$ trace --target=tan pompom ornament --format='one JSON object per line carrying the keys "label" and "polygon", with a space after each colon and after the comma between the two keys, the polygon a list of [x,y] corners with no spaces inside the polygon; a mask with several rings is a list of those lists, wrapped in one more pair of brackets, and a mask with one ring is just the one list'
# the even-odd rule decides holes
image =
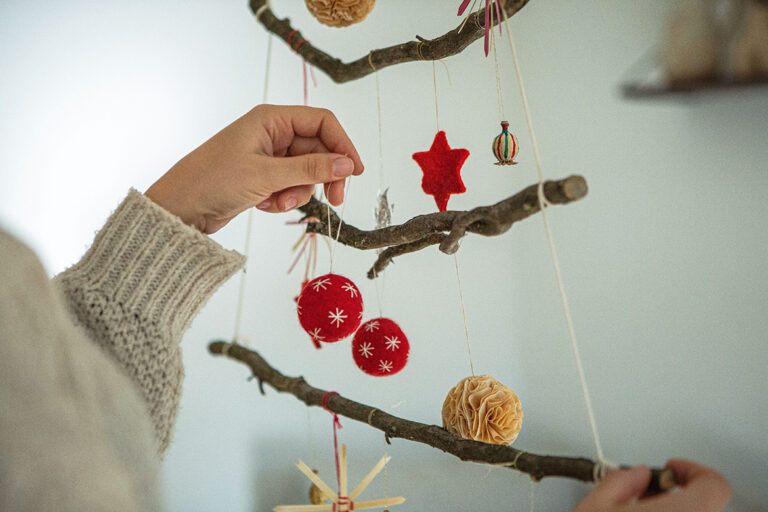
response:
{"label": "tan pompom ornament", "polygon": [[442,413],[443,426],[450,432],[459,437],[493,444],[508,445],[514,442],[521,428],[523,417],[520,401],[514,392],[489,375],[466,377],[450,390],[443,404]]}
{"label": "tan pompom ornament", "polygon": [[320,22],[326,25],[334,27],[345,27],[363,21],[374,7],[375,0],[305,0],[306,5],[311,14]]}

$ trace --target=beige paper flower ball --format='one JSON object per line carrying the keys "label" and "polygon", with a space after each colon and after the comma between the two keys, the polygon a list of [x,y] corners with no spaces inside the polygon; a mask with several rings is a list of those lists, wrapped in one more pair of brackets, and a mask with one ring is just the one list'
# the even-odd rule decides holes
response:
{"label": "beige paper flower ball", "polygon": [[306,5],[312,15],[325,25],[336,27],[345,27],[364,20],[374,7],[375,0],[305,0]]}
{"label": "beige paper flower ball", "polygon": [[450,390],[443,404],[442,413],[443,426],[450,432],[460,437],[495,444],[508,445],[514,442],[521,428],[523,417],[520,401],[514,392],[489,375],[466,377]]}

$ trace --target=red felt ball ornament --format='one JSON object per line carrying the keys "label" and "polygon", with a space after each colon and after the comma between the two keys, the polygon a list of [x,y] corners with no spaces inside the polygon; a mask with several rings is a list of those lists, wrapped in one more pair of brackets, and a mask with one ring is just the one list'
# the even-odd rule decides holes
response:
{"label": "red felt ball ornament", "polygon": [[374,376],[387,376],[395,374],[404,368],[407,362],[409,353],[409,342],[402,330],[395,322],[387,318],[375,318],[362,324],[355,334],[352,343],[353,358],[358,367],[367,374]]}
{"label": "red felt ball ornament", "polygon": [[352,281],[343,276],[335,274],[326,274],[312,280],[304,286],[297,300],[297,309],[299,321],[302,327],[311,337],[315,346],[319,348],[319,342],[336,342],[353,334],[360,324],[363,313],[363,303],[361,295],[358,289]]}

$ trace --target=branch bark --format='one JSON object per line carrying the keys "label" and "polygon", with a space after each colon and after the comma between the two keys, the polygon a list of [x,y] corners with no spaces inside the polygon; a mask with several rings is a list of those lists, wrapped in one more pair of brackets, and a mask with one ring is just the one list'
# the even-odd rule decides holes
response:
{"label": "branch bark", "polygon": [[[367,274],[370,279],[375,278],[397,256],[438,244],[441,251],[447,254],[453,254],[458,250],[460,241],[467,232],[488,236],[500,235],[509,230],[513,224],[539,212],[538,184],[533,184],[520,192],[493,205],[478,207],[468,211],[447,211],[417,216],[402,224],[368,231],[359,229],[347,223],[342,223],[337,213],[325,203],[313,198],[305,205],[299,208],[305,215],[304,219],[314,217],[319,221],[307,224],[307,232],[329,235],[329,227],[335,238],[341,222],[341,230],[338,235],[338,242],[362,250],[385,248]],[[561,180],[543,182],[544,197],[551,204],[565,204],[581,199],[586,196],[588,190],[586,181],[582,176],[574,175]]]}
{"label": "branch bark", "polygon": [[[324,72],[337,83],[343,83],[361,78],[373,72],[393,65],[420,60],[438,60],[458,54],[473,42],[484,35],[484,20],[482,12],[472,13],[463,29],[459,33],[459,26],[436,39],[428,40],[416,36],[419,41],[410,41],[385,48],[371,51],[363,57],[345,64],[339,59],[329,55],[305,40],[304,36],[292,27],[289,19],[278,19],[269,7],[264,7],[269,0],[250,0],[249,5],[254,14],[258,14],[258,19],[267,30],[283,40],[309,63]],[[529,0],[499,0],[500,6],[505,10],[507,17],[511,17],[527,4]],[[494,20],[496,25],[500,20]]]}
{"label": "branch bark", "polygon": [[[496,445],[458,438],[440,426],[423,424],[394,416],[373,407],[353,401],[335,393],[326,402],[328,409],[344,417],[367,424],[384,432],[387,444],[394,438],[400,438],[428,445],[455,456],[462,460],[508,467],[527,474],[537,481],[547,477],[563,477],[594,483],[598,470],[596,462],[585,458],[564,457],[539,455],[517,449],[510,446]],[[310,386],[302,377],[288,377],[268,364],[257,352],[236,344],[232,344],[222,341],[214,341],[209,344],[209,352],[216,355],[225,355],[246,364],[258,381],[263,394],[263,383],[267,383],[277,391],[291,394],[308,406],[320,406],[322,398],[328,391]],[[648,492],[663,492],[675,486],[675,476],[671,470],[653,469]]]}

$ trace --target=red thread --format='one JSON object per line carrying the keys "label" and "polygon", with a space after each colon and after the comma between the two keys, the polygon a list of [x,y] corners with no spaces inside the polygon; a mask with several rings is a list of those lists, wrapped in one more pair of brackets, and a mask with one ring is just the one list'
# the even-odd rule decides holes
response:
{"label": "red thread", "polygon": [[294,34],[295,34],[300,31],[296,30],[292,30],[289,34],[286,40],[290,46],[291,44],[291,40]]}
{"label": "red thread", "polygon": [[303,43],[309,42],[305,39],[303,39],[293,48],[294,50],[294,51],[298,53],[299,49]]}
{"label": "red thread", "polygon": [[342,427],[337,414],[329,409],[327,404],[329,399],[332,395],[339,395],[339,393],[334,391],[329,391],[324,394],[321,399],[321,406],[327,411],[333,415],[333,426],[334,446],[337,480],[337,484],[340,489],[340,466],[338,448],[337,430]]}

